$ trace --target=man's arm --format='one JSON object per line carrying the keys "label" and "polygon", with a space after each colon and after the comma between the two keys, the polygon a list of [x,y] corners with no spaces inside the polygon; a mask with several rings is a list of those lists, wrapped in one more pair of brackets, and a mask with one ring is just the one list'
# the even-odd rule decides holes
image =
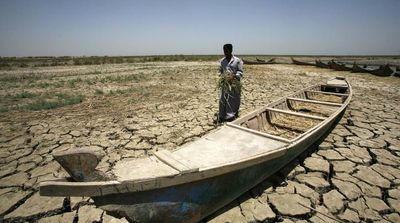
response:
{"label": "man's arm", "polygon": [[223,60],[220,60],[219,63],[219,69],[220,75],[224,73],[222,72],[224,72],[222,62],[223,64]]}
{"label": "man's arm", "polygon": [[242,78],[244,73],[243,68],[243,62],[240,58],[237,66],[237,70],[236,74],[235,74],[238,79],[239,77],[239,80]]}

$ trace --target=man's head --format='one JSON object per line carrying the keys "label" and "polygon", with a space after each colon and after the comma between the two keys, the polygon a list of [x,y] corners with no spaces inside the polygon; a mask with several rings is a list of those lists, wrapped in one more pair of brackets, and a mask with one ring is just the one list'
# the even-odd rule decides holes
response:
{"label": "man's head", "polygon": [[233,45],[228,43],[229,44],[226,44],[223,46],[224,54],[226,58],[230,58],[232,57]]}

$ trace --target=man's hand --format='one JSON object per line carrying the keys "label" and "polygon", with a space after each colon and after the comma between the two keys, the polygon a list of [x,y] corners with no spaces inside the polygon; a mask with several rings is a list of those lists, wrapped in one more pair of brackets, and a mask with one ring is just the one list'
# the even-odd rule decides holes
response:
{"label": "man's hand", "polygon": [[231,81],[235,78],[235,75],[233,74],[229,74],[228,76],[228,80]]}

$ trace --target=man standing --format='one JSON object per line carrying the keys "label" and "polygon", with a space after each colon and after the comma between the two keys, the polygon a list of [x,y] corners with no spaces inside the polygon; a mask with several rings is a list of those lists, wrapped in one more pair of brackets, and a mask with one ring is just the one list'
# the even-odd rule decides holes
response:
{"label": "man standing", "polygon": [[[240,93],[241,95],[240,83],[238,88],[229,90],[225,89],[222,89],[219,104],[219,121],[233,121],[237,116],[238,118],[240,103]],[[220,60],[220,75],[228,75],[232,80],[236,79],[239,83],[243,76],[243,61],[237,57],[232,54],[233,50],[232,44],[225,44],[223,47],[225,57]]]}

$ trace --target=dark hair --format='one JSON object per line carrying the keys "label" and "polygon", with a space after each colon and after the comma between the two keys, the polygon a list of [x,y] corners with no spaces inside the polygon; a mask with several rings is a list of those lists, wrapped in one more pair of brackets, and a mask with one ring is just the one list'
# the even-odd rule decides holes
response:
{"label": "dark hair", "polygon": [[232,53],[233,51],[233,45],[229,43],[227,45],[226,43],[223,47],[223,49],[225,49],[230,50],[228,51]]}

